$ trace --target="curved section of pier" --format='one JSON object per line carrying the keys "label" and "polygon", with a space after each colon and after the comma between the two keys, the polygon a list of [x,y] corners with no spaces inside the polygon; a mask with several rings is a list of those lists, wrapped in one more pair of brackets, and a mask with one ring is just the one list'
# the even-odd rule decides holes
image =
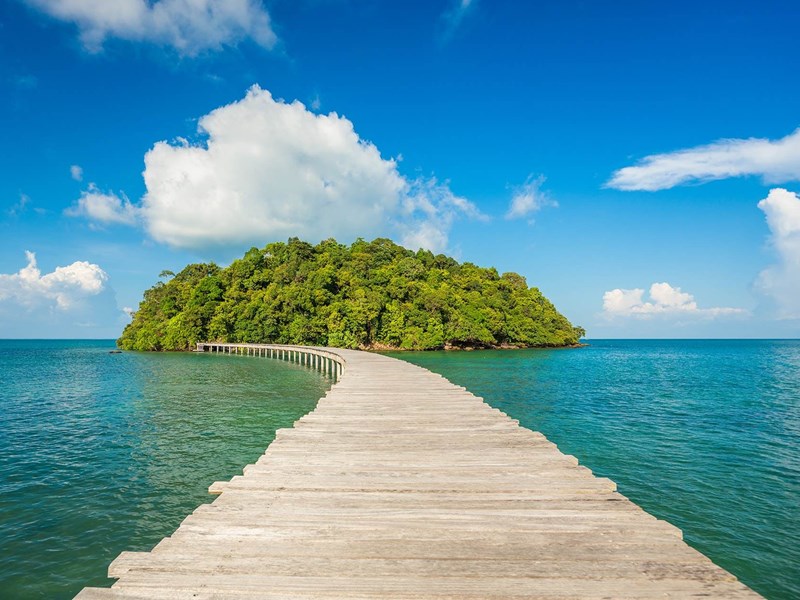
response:
{"label": "curved section of pier", "polygon": [[211,486],[217,500],[194,511],[171,536],[161,541],[151,552],[123,552],[109,567],[109,576],[118,580],[111,588],[86,588],[77,596],[82,600],[165,598],[173,599],[264,598],[340,599],[571,598],[755,598],[759,596],[684,542],[678,529],[650,515],[616,491],[613,481],[596,477],[540,434],[524,428],[468,391],[423,368],[380,355],[349,350],[249,344],[203,344],[200,350],[286,359],[331,373],[339,382],[291,429],[283,429],[256,464],[245,467],[243,475]]}

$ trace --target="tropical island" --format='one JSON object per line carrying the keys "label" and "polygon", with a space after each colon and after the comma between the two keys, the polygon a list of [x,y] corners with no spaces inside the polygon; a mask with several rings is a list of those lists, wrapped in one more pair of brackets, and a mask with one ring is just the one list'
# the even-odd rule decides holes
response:
{"label": "tropical island", "polygon": [[514,348],[575,346],[586,332],[580,327],[573,326],[537,288],[528,286],[525,278],[515,273],[499,274],[495,268],[484,268],[425,250],[411,251],[381,237],[370,242],[358,239],[350,247],[329,239],[314,245],[292,237],[287,243],[270,243],[262,249],[252,248],[224,269],[213,263],[190,264],[177,274],[162,271],[159,282],[145,292],[143,299],[117,343],[121,349],[142,351],[189,350],[199,341],[271,343],[328,346],[345,348],[423,350],[467,348]]}

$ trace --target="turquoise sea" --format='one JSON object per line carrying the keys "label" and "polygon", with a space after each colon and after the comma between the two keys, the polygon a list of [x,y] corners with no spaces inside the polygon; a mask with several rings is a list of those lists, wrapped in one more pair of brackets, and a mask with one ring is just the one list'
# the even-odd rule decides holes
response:
{"label": "turquoise sea", "polygon": [[[265,359],[191,354],[109,354],[114,342],[76,341],[0,341],[0,598],[70,598],[85,585],[109,585],[104,571],[121,550],[148,550],[199,504],[213,499],[205,492],[211,481],[229,479],[261,454],[279,427],[286,427],[311,409],[331,383],[326,377],[295,365]],[[594,341],[586,349],[407,353],[396,355],[441,373],[549,438],[600,475],[614,479],[623,493],[652,513],[683,528],[686,540],[770,599],[800,598],[800,391],[800,341]]]}
{"label": "turquoise sea", "polygon": [[257,460],[280,427],[291,427],[296,419],[310,411],[332,383],[325,377],[300,366],[271,360],[204,354],[108,354],[115,346],[113,341],[0,341],[0,598],[71,598],[87,585],[108,586],[113,582],[106,577],[108,564],[123,550],[147,550],[178,527],[181,521],[200,504],[214,500],[206,491],[210,483],[241,474],[242,467]]}

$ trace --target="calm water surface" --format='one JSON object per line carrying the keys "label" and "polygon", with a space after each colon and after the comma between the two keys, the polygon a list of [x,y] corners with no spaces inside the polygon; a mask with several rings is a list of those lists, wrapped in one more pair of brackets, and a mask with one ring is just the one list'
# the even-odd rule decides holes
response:
{"label": "calm water surface", "polygon": [[[301,367],[264,359],[188,354],[109,354],[112,342],[0,341],[0,598],[70,598],[85,585],[108,585],[106,566],[121,550],[148,550],[198,505],[211,500],[206,491],[209,483],[230,478],[259,456],[280,429],[312,409],[330,381]],[[621,491],[650,512],[683,528],[687,541],[771,600],[800,597],[800,341],[596,341],[584,349],[445,353],[403,353],[401,357],[441,373],[532,428],[540,431],[598,474],[616,480]]]}
{"label": "calm water surface", "polygon": [[589,347],[569,350],[548,350],[410,353],[395,355],[430,369],[467,388],[528,427],[542,432],[565,452],[576,456],[597,474],[615,480],[621,492],[653,514],[682,528],[686,541],[770,599],[800,599],[800,341],[593,341]]}
{"label": "calm water surface", "polygon": [[109,354],[114,342],[80,341],[0,341],[0,598],[71,598],[86,585],[107,586],[113,582],[106,578],[107,565],[123,550],[148,550],[163,537],[170,534],[197,505],[214,499],[207,492],[208,484],[240,474],[244,465],[254,462],[274,438],[275,429],[286,427],[311,410],[330,384],[327,378],[302,367],[265,359],[191,354]]}

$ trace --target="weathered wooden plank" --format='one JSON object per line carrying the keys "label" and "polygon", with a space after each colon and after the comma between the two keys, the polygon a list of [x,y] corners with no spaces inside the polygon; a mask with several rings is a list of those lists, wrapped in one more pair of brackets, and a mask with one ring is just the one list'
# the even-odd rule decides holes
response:
{"label": "weathered wooden plank", "polygon": [[303,597],[316,598],[530,598],[690,598],[753,598],[752,593],[736,581],[698,581],[688,577],[656,579],[598,578],[573,578],[449,577],[445,576],[429,577],[413,575],[385,577],[366,575],[362,577],[346,576],[289,576],[254,574],[243,576],[239,574],[218,573],[209,575],[170,573],[168,577],[158,577],[158,573],[142,573],[134,571],[125,575],[116,586],[116,590],[141,594],[148,593],[155,597],[187,597],[187,593],[208,598],[246,597],[283,598]]}

